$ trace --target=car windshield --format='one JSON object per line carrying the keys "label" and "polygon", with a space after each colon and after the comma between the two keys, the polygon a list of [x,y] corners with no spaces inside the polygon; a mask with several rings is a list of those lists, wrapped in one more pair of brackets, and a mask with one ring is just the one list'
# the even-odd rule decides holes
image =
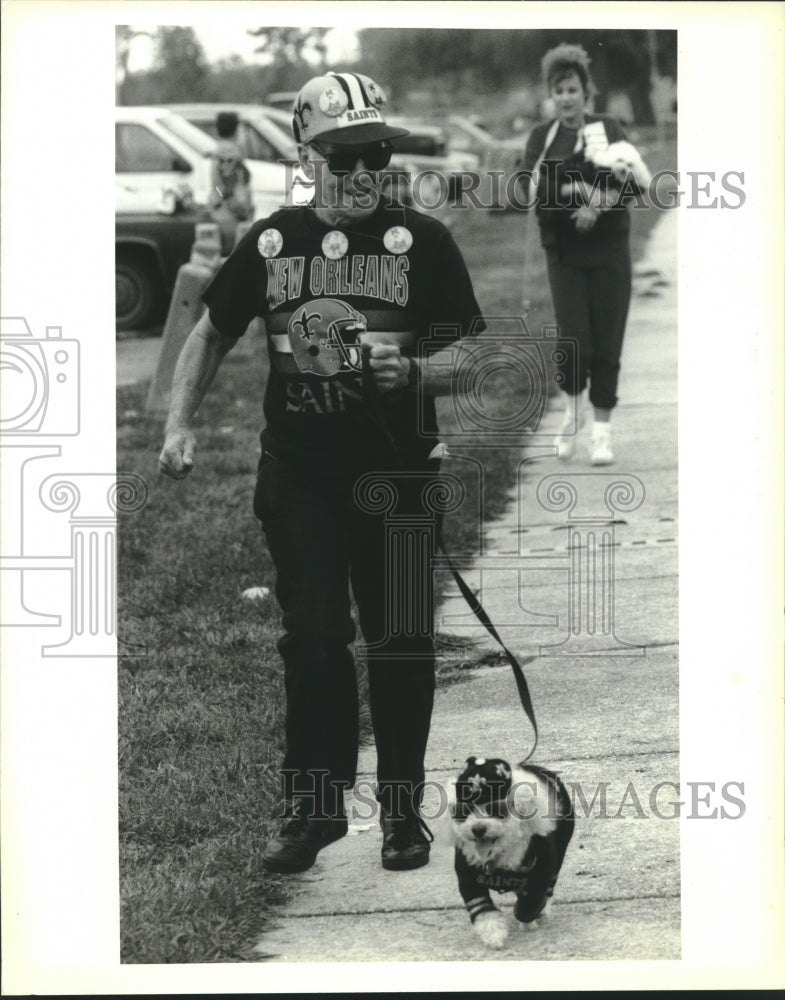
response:
{"label": "car windshield", "polygon": [[297,158],[297,147],[290,135],[283,131],[276,122],[265,116],[261,115],[262,122],[259,127],[269,140],[277,145],[282,154],[293,158]]}
{"label": "car windshield", "polygon": [[[297,148],[293,141],[287,136],[270,120],[262,116],[249,115],[249,120],[240,119],[235,140],[245,158],[275,163],[283,159],[297,160]],[[201,131],[218,140],[218,134],[215,116],[196,113],[187,115],[187,120]]]}
{"label": "car windshield", "polygon": [[215,150],[216,144],[214,140],[198,128],[176,114],[162,115],[157,122],[201,155],[210,156]]}
{"label": "car windshield", "polygon": [[276,108],[262,105],[258,110],[267,119],[273,122],[283,129],[286,135],[291,137],[292,121],[292,114],[290,110],[286,111]]}

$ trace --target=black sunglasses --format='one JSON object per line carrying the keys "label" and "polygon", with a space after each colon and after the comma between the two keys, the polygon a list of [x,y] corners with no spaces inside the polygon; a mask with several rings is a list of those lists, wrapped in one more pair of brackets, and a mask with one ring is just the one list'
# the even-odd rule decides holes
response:
{"label": "black sunglasses", "polygon": [[334,174],[348,173],[354,169],[357,163],[361,158],[367,170],[374,171],[381,170],[389,165],[393,150],[391,143],[383,142],[376,144],[358,147],[350,147],[345,150],[327,152],[314,142],[310,144],[326,160],[330,172]]}

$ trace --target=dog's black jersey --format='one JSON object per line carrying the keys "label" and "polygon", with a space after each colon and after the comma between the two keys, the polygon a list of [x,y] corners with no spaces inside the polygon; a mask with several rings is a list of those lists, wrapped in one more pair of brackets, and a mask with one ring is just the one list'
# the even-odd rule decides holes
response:
{"label": "dog's black jersey", "polygon": [[528,763],[524,766],[555,787],[561,814],[555,830],[546,836],[534,835],[519,868],[515,870],[496,869],[488,870],[471,865],[459,848],[455,852],[455,869],[458,879],[459,890],[472,922],[480,913],[497,910],[490,897],[490,890],[501,892],[514,892],[518,898],[514,915],[523,922],[533,921],[544,909],[547,899],[552,895],[574,828],[574,813],[569,795],[556,774],[538,766]]}
{"label": "dog's black jersey", "polygon": [[455,868],[458,879],[459,890],[472,921],[482,912],[496,909],[490,898],[490,890],[501,892],[512,892],[525,900],[527,912],[532,911],[529,919],[533,920],[542,910],[556,883],[560,863],[554,833],[546,837],[534,836],[519,871],[511,871],[502,869],[486,870],[470,865],[460,849],[455,852]]}

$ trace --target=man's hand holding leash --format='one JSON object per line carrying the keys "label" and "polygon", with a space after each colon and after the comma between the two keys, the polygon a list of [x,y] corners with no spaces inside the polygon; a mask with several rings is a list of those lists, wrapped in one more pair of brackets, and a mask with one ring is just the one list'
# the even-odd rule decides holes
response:
{"label": "man's hand holding leash", "polygon": [[409,376],[412,360],[402,355],[397,345],[378,343],[371,346],[369,350],[369,364],[378,391],[383,394],[406,389],[409,383]]}
{"label": "man's hand holding leash", "polygon": [[464,356],[478,348],[476,344],[459,342],[452,345],[448,356],[446,351],[441,362],[442,353],[434,355],[429,365],[424,367],[414,358],[403,355],[396,344],[374,343],[369,350],[369,364],[378,391],[383,394],[402,391],[422,391],[425,395],[442,396],[451,394],[456,389],[456,375]]}

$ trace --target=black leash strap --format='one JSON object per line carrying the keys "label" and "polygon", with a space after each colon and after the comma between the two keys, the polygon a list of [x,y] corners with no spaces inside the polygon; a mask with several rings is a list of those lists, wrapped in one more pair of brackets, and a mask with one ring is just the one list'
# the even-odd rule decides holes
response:
{"label": "black leash strap", "polygon": [[440,535],[438,542],[438,546],[463,597],[472,611],[488,632],[501,648],[506,656],[513,671],[522,707],[530,722],[534,733],[534,742],[529,753],[522,763],[528,760],[533,754],[538,742],[538,729],[530,693],[524,673],[518,661],[511,651],[506,647],[488,614],[474,592],[470,588],[454,565]]}
{"label": "black leash strap", "polygon": [[[504,643],[488,614],[475,594],[467,584],[453,563],[439,531],[437,544],[463,597],[474,614],[503,651],[513,671],[521,704],[534,732],[534,742],[529,753],[522,763],[528,760],[533,754],[538,742],[538,729],[530,693],[524,673],[517,659]],[[362,376],[364,392],[373,418],[383,435],[394,455],[399,457],[399,451],[385,419],[381,401],[370,364],[370,346],[362,345]]]}

